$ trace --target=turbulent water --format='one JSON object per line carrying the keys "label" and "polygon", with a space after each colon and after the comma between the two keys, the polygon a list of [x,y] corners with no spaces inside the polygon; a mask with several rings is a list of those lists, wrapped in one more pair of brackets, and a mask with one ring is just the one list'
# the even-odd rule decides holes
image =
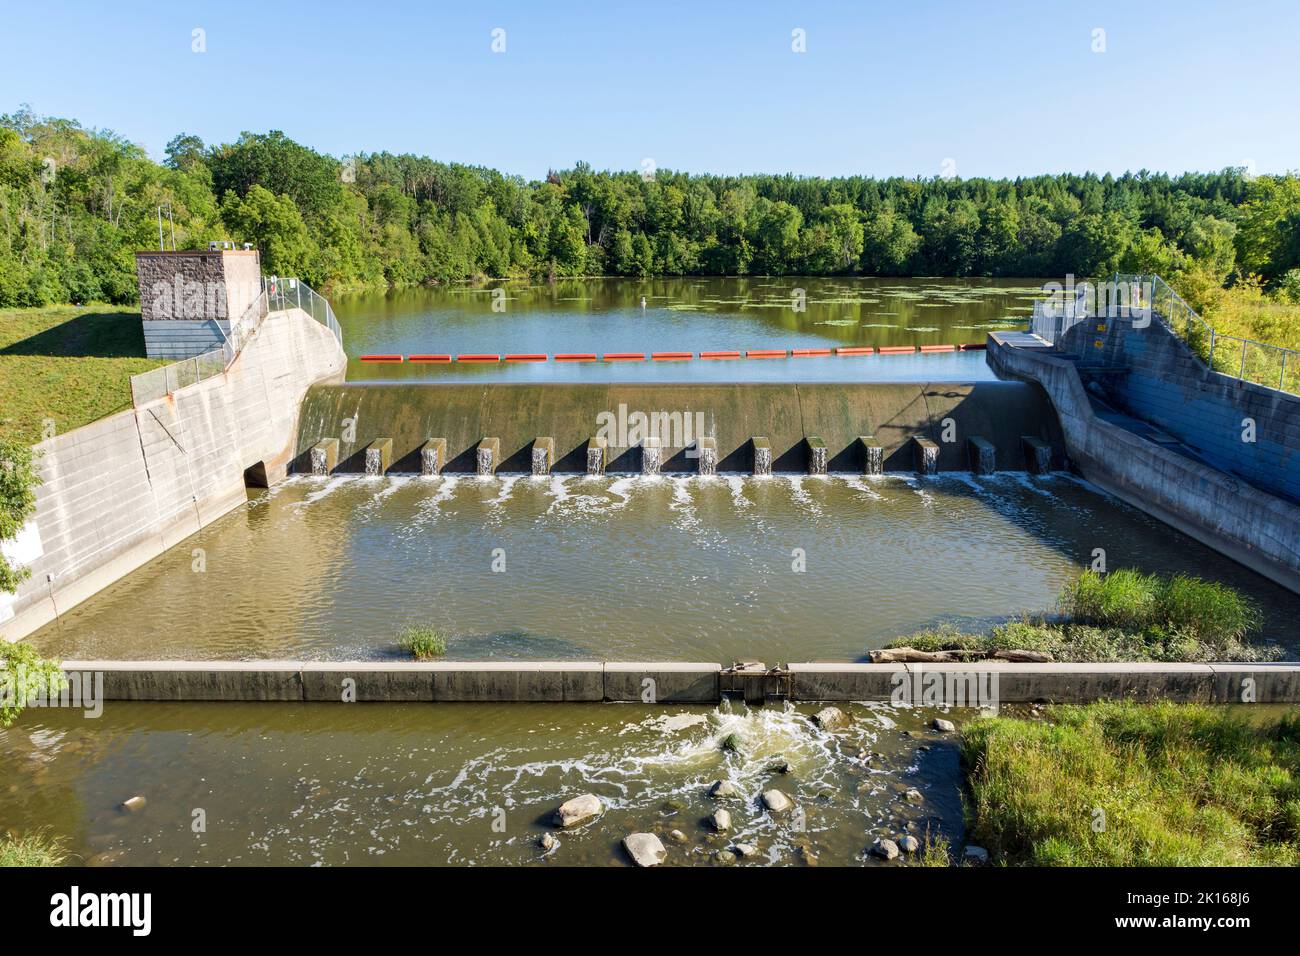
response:
{"label": "turbulent water", "polygon": [[32,638],[43,651],[69,658],[385,658],[398,656],[397,633],[410,624],[434,625],[449,634],[448,658],[758,661],[853,660],[893,638],[948,619],[976,629],[1021,612],[1051,609],[1060,588],[1103,548],[1108,566],[1193,573],[1243,588],[1269,615],[1266,637],[1294,647],[1300,599],[1064,473],[1042,479],[1012,472],[983,478],[961,473],[932,477],[698,477],[586,476],[298,477],[272,489],[66,614]]}
{"label": "turbulent water", "polygon": [[[717,853],[746,842],[758,851],[740,864],[879,863],[866,854],[874,839],[909,834],[959,842],[962,830],[956,738],[927,729],[928,714],[879,706],[847,705],[848,725],[826,732],[810,722],[811,707],[644,707],[637,705],[434,705],[146,704],[109,702],[97,720],[72,711],[30,710],[0,737],[7,788],[0,792],[0,820],[19,833],[42,828],[74,854],[72,862],[100,864],[453,864],[627,864],[620,842],[628,832],[655,832],[668,848],[667,864],[732,865]],[[550,818],[561,801],[590,791],[607,806],[602,818],[572,830],[556,831]],[[759,794],[773,787],[792,797],[797,809],[777,816],[762,809]],[[731,811],[731,832],[718,835],[705,820],[719,806]],[[735,783],[740,795],[719,802],[707,794],[716,779]],[[545,852],[537,839],[549,831],[560,845]],[[120,804],[141,795],[145,806],[131,813]],[[732,733],[739,739],[739,753],[722,748]],[[910,787],[920,791],[920,802],[904,797]]]}

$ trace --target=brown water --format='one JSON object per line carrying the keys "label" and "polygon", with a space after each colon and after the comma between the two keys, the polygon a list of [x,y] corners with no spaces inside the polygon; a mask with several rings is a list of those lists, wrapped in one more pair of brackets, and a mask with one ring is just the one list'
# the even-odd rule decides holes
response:
{"label": "brown water", "polygon": [[429,623],[448,632],[450,658],[760,661],[859,660],[868,649],[946,619],[979,629],[1018,613],[1052,608],[1060,587],[1104,549],[1109,567],[1192,573],[1240,587],[1266,609],[1268,638],[1295,649],[1300,599],[1066,474],[1041,479],[1013,473],[978,478],[958,473],[931,478],[685,477],[297,477],[243,506],[43,628],[31,639],[45,653],[66,658],[383,658],[397,656],[396,636],[404,626]]}
{"label": "brown water", "polygon": [[990,330],[1025,327],[1042,279],[890,279],[845,277],[695,278],[565,280],[553,283],[510,282],[414,289],[382,295],[340,296],[334,302],[349,357],[349,380],[527,381],[836,381],[847,375],[873,381],[978,380],[992,377],[981,355],[960,353],[854,361],[848,373],[844,358],[800,358],[756,362],[495,364],[491,365],[369,364],[356,360],[364,354],[617,352],[685,351],[875,345],[879,346],[981,343]]}
{"label": "brown water", "polygon": [[[0,737],[0,756],[6,768],[0,811],[4,829],[23,834],[42,829],[73,853],[72,863],[111,864],[627,865],[619,842],[629,832],[657,832],[668,849],[667,865],[728,865],[714,855],[740,841],[756,845],[759,854],[738,864],[798,864],[810,853],[825,865],[876,862],[864,855],[876,836],[941,834],[955,843],[962,835],[956,738],[925,729],[932,714],[861,705],[846,705],[849,725],[829,733],[811,724],[812,707],[644,707],[637,705],[487,705],[177,704],[108,702],[97,720],[69,710],[29,710]],[[560,802],[585,791],[597,794],[608,807],[602,818],[571,831],[555,831],[549,819]],[[799,810],[777,817],[759,808],[759,794],[774,787],[793,798]],[[731,810],[733,831],[719,836],[704,822],[718,805]],[[743,796],[719,802],[707,795],[708,785],[719,778],[734,782]],[[560,845],[547,854],[536,842],[544,832],[556,832]],[[721,741],[734,732],[741,740],[741,753],[724,751]],[[144,808],[130,813],[119,805],[136,794],[145,798]],[[919,805],[903,798],[912,786],[924,795]]]}

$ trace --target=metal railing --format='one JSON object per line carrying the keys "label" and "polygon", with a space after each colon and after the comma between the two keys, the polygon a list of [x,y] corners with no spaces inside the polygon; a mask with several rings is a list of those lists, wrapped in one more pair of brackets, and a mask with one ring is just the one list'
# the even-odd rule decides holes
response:
{"label": "metal railing", "polygon": [[262,290],[224,334],[224,341],[219,348],[133,376],[130,381],[133,405],[137,407],[224,372],[253,337],[267,317],[273,312],[298,308],[329,329],[342,346],[341,329],[327,300],[298,279],[262,276],[261,280]]}
{"label": "metal railing", "polygon": [[1045,300],[1034,300],[1029,331],[1051,344],[1057,345],[1068,330],[1088,318],[1092,317],[1091,303],[1086,295],[1086,285],[1077,286],[1072,297],[1063,291]]}
{"label": "metal railing", "polygon": [[267,277],[266,282],[266,292],[271,308],[276,311],[292,308],[297,308],[306,312],[316,321],[326,326],[334,334],[341,347],[342,343],[342,333],[329,301],[317,293],[305,283],[294,277]]}
{"label": "metal railing", "polygon": [[1216,332],[1189,304],[1158,275],[1121,274],[1115,276],[1115,282],[1131,282],[1134,288],[1150,291],[1150,305],[1158,319],[1187,343],[1210,370],[1238,379],[1293,394],[1300,394],[1300,351]]}

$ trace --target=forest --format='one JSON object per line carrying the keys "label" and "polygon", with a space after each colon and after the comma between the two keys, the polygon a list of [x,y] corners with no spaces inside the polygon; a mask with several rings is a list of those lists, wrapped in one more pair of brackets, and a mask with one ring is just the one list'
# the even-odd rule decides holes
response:
{"label": "forest", "polygon": [[159,245],[159,213],[166,247],[199,248],[218,238],[256,244],[268,274],[297,275],[327,294],[507,277],[690,275],[1101,276],[1114,272],[1156,272],[1171,278],[1193,304],[1208,305],[1224,287],[1246,286],[1275,303],[1300,303],[1300,180],[1295,176],[1250,176],[1243,168],[1175,176],[1144,171],[1122,175],[1066,174],[1004,179],[736,176],[597,171],[583,161],[533,182],[490,169],[384,152],[336,158],[295,142],[279,131],[243,134],[233,143],[210,145],[187,133],[172,138],[159,164],[139,146],[110,131],[35,114],[27,107],[0,117],[0,307],[92,302],[131,303],[137,298],[133,252]]}

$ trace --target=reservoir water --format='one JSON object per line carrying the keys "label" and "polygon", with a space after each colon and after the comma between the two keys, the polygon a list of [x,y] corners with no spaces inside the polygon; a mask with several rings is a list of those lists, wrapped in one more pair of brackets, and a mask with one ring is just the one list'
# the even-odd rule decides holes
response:
{"label": "reservoir water", "polygon": [[685,363],[368,364],[358,360],[365,354],[416,354],[694,351],[984,343],[988,330],[1024,328],[1043,281],[1034,279],[754,278],[565,279],[554,283],[513,282],[414,289],[382,295],[336,297],[334,304],[350,359],[347,376],[350,381],[837,381],[849,376],[874,381],[991,380],[982,355],[966,353],[845,359],[802,358],[771,361],[696,361]]}

